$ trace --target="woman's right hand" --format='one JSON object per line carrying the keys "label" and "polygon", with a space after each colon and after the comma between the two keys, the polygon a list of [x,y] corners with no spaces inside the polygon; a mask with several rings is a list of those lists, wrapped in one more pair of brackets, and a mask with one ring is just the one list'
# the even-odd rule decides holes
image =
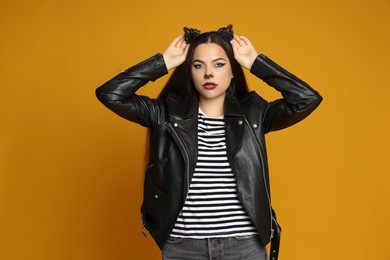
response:
{"label": "woman's right hand", "polygon": [[165,51],[163,54],[163,56],[167,69],[169,70],[178,66],[182,64],[185,60],[187,55],[189,44],[186,43],[183,36],[181,35],[177,37],[176,37],[170,45]]}

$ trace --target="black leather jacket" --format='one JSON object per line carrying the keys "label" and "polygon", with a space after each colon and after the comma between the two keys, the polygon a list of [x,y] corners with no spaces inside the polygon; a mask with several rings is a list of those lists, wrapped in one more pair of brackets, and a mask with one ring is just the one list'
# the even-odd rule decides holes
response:
{"label": "black leather jacket", "polygon": [[[122,117],[151,129],[149,164],[146,170],[144,188],[144,199],[141,209],[144,224],[161,249],[168,238],[185,201],[197,157],[197,131],[198,99],[194,98],[183,102],[177,96],[171,95],[164,101],[134,94],[139,88],[149,82],[157,79],[168,72],[161,54],[157,54],[119,74],[96,90],[97,97],[104,105]],[[225,101],[225,114],[226,138],[228,159],[236,178],[239,198],[256,227],[263,245],[270,241],[272,227],[268,167],[265,140],[264,136],[267,132],[281,129],[294,124],[308,116],[322,101],[322,97],[304,82],[288,72],[263,55],[259,55],[249,71],[282,93],[283,98],[269,103],[254,92],[250,92],[240,101],[227,94]]]}

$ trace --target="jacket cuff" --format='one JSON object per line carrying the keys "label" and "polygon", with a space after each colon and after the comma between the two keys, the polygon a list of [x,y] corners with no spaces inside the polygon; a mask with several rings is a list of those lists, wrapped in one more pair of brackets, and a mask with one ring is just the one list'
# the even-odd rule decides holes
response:
{"label": "jacket cuff", "polygon": [[262,79],[267,73],[268,75],[267,71],[269,71],[269,64],[268,66],[267,62],[272,62],[268,57],[263,54],[260,54],[260,55],[256,57],[255,61],[254,61],[250,70],[251,73],[261,78]]}
{"label": "jacket cuff", "polygon": [[[168,72],[163,56],[161,53],[157,53],[157,54],[128,69],[124,72],[124,75],[131,74],[135,73],[133,72],[137,70],[140,75],[145,74],[146,78],[151,81],[155,81],[156,80],[164,75],[166,75]],[[147,70],[144,69],[147,68]]]}
{"label": "jacket cuff", "polygon": [[155,57],[156,59],[154,64],[154,68],[156,72],[156,77],[152,78],[151,81],[154,81],[159,78],[168,73],[168,70],[166,66],[165,61],[162,54],[160,53],[159,53],[154,56],[151,58]]}

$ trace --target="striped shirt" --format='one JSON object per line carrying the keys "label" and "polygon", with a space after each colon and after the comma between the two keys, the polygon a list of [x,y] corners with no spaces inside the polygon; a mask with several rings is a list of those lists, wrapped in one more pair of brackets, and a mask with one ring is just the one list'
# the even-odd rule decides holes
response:
{"label": "striped shirt", "polygon": [[198,158],[185,203],[181,212],[178,217],[173,229],[171,236],[178,237],[193,238],[197,239],[213,237],[227,237],[257,234],[255,227],[246,212],[238,198],[235,178],[227,158],[226,148],[225,129],[224,117],[207,117],[200,110],[198,118]]}

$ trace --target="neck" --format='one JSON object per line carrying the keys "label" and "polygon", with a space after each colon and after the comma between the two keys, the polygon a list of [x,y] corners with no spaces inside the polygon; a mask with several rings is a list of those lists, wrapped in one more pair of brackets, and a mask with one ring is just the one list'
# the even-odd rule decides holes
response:
{"label": "neck", "polygon": [[210,100],[204,99],[201,98],[199,101],[199,106],[200,108],[205,114],[206,115],[210,117],[219,117],[224,115],[224,98]]}

